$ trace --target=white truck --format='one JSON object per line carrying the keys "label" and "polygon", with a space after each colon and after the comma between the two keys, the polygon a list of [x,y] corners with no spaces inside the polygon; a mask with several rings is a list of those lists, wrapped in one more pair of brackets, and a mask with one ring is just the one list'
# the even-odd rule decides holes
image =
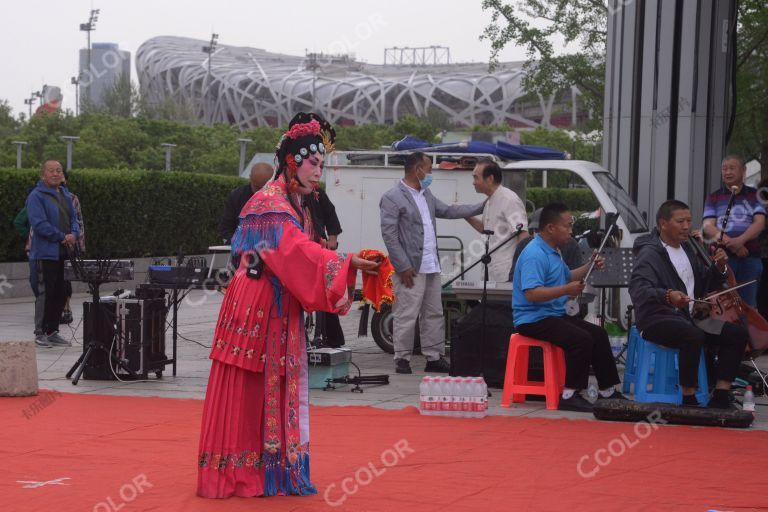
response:
{"label": "white truck", "polygon": [[[646,219],[609,171],[592,162],[569,160],[537,160],[505,162],[490,154],[442,153],[438,150],[427,154],[433,158],[433,182],[430,189],[437,198],[448,204],[471,204],[483,201],[486,197],[475,192],[472,182],[473,162],[479,157],[484,156],[498,161],[503,170],[503,184],[516,192],[527,204],[529,216],[536,207],[527,197],[526,186],[529,173],[536,173],[545,183],[554,181],[555,175],[565,175],[570,187],[590,189],[602,212],[615,212],[619,214],[616,226],[618,230],[617,242],[619,247],[631,248],[636,237],[649,231]],[[403,152],[389,151],[366,151],[362,152],[337,152],[326,161],[325,188],[336,209],[343,231],[339,239],[341,252],[366,248],[386,251],[380,232],[379,201],[381,196],[403,177]],[[464,220],[437,219],[438,246],[444,283],[453,278],[479,259],[484,253],[484,238]],[[373,315],[371,327],[375,341],[386,351],[391,351],[391,316],[389,308],[383,308],[381,312]],[[626,290],[609,298],[607,316],[624,323],[624,304],[630,304]],[[482,284],[482,265],[478,265],[460,279]],[[510,283],[490,283],[491,288],[509,291]]]}

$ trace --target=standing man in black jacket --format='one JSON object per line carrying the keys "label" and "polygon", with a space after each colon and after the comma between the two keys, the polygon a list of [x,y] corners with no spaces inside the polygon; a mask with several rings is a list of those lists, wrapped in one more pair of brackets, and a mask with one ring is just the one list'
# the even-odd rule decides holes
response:
{"label": "standing man in black jacket", "polygon": [[694,314],[693,299],[721,286],[727,273],[727,255],[721,247],[713,255],[714,263],[709,269],[697,259],[688,239],[691,232],[692,217],[688,205],[676,200],[669,200],[661,205],[656,216],[657,226],[651,234],[638,238],[634,244],[635,264],[629,287],[636,317],[637,326],[643,338],[654,343],[679,350],[679,377],[683,392],[683,405],[698,405],[695,394],[700,351],[704,345],[718,347],[717,382],[709,406],[713,408],[730,409],[729,391],[731,382],[735,377],[749,336],[746,327],[709,318],[708,312],[700,319]]}
{"label": "standing man in black jacket", "polygon": [[253,194],[262,188],[271,178],[273,174],[273,169],[271,165],[262,162],[256,164],[251,168],[249,184],[237,188],[231,191],[227,198],[222,218],[219,225],[219,233],[224,244],[229,244],[239,222],[239,215],[243,207]]}

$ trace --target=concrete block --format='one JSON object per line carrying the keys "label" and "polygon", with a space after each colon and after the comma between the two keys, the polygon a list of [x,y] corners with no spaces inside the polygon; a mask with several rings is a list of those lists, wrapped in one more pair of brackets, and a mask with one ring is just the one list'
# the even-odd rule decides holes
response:
{"label": "concrete block", "polygon": [[28,341],[0,341],[0,396],[29,396],[38,394],[38,376],[35,344],[33,340]]}

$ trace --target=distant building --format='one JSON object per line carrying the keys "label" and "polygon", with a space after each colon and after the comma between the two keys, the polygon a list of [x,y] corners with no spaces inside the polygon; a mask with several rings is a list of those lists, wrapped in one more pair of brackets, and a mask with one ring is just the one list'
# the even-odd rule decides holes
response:
{"label": "distant building", "polygon": [[349,55],[329,55],[291,56],[254,48],[219,45],[211,57],[202,50],[209,42],[188,38],[165,36],[148,39],[137,51],[136,64],[142,96],[151,105],[161,106],[167,103],[189,106],[202,123],[229,123],[243,129],[261,125],[285,126],[296,112],[315,110],[334,124],[349,125],[372,123],[394,123],[407,114],[419,116],[435,113],[455,126],[504,125],[514,128],[534,128],[540,126],[570,126],[588,115],[576,104],[576,94],[569,91],[559,98],[543,98],[527,96],[522,89],[523,63],[501,63],[494,72],[489,72],[487,64],[430,64],[420,63],[375,65],[359,62]]}
{"label": "distant building", "polygon": [[91,105],[97,107],[102,107],[105,93],[109,90],[123,77],[130,82],[131,57],[130,52],[119,49],[119,45],[115,43],[93,43],[89,56],[89,49],[81,49],[79,53],[80,85],[80,99],[82,105]]}

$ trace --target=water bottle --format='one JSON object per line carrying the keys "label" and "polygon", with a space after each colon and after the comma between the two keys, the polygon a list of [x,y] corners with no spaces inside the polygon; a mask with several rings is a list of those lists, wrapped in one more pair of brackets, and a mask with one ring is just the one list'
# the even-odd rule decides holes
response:
{"label": "water bottle", "polygon": [[461,388],[461,379],[456,377],[449,377],[449,387],[451,400],[450,415],[456,417],[462,416],[462,409],[461,404],[463,396],[463,391]]}
{"label": "water bottle", "polygon": [[598,389],[594,382],[590,382],[587,392],[588,399],[593,402],[598,398]]}
{"label": "water bottle", "polygon": [[440,415],[445,416],[451,415],[451,409],[452,401],[450,385],[450,377],[444,377],[442,378],[437,378],[440,382]]}
{"label": "water bottle", "polygon": [[473,417],[473,411],[472,378],[461,378],[462,396],[462,417]]}
{"label": "water bottle", "polygon": [[755,399],[753,391],[751,385],[748,385],[745,392],[743,396],[742,410],[754,413],[755,409]]}
{"label": "water bottle", "polygon": [[429,399],[428,399],[430,391],[431,377],[423,377],[419,387],[420,393],[420,401],[419,410],[422,415],[431,415],[430,406]]}
{"label": "water bottle", "polygon": [[485,417],[487,413],[488,407],[488,390],[487,385],[483,377],[478,377],[480,383],[481,389],[481,413],[480,417]]}

